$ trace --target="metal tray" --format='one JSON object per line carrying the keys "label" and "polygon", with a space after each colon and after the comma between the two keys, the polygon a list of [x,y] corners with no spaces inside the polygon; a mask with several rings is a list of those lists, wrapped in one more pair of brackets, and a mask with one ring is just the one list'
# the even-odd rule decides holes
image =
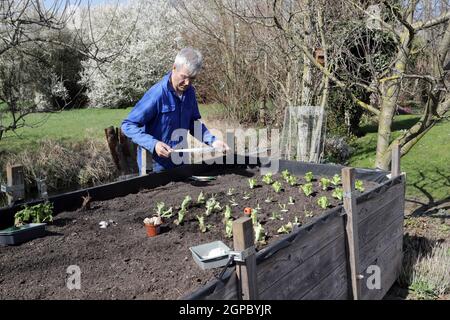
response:
{"label": "metal tray", "polygon": [[[192,247],[189,248],[192,253],[193,258],[196,263],[204,270],[214,268],[225,266],[227,264],[229,257],[229,253],[231,249],[227,246],[221,241],[216,241]],[[218,251],[218,255],[209,255],[214,250]]]}

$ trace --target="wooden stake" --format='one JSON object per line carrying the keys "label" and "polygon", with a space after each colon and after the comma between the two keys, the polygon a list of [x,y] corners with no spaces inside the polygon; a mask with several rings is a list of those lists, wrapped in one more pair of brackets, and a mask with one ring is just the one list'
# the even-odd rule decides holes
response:
{"label": "wooden stake", "polygon": [[[236,262],[236,271],[239,283],[240,283],[240,293],[243,300],[254,300],[258,299],[256,266],[256,254],[252,254],[243,262]],[[243,251],[254,246],[254,233],[251,218],[247,217],[242,217],[233,222],[233,231],[234,251]]]}
{"label": "wooden stake", "polygon": [[141,170],[140,175],[143,176],[147,174],[147,150],[145,148],[141,148]]}
{"label": "wooden stake", "polygon": [[12,192],[7,193],[8,205],[12,205],[15,201],[24,199],[25,197],[24,175],[23,170],[23,165],[7,165],[6,169],[7,173],[7,187],[12,188]]}
{"label": "wooden stake", "polygon": [[361,279],[359,255],[359,245],[358,224],[356,202],[356,198],[353,196],[355,179],[354,178],[354,168],[342,168],[342,180],[344,192],[344,208],[347,214],[346,228],[346,232],[348,247],[348,253],[353,299],[358,301],[361,297]]}
{"label": "wooden stake", "polygon": [[392,150],[391,169],[391,178],[394,178],[400,175],[401,173],[400,166],[400,162],[401,152],[398,141],[393,143]]}

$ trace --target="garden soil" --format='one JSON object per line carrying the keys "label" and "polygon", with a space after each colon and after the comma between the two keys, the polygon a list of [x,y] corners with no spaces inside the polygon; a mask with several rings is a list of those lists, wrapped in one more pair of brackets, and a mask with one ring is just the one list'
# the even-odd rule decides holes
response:
{"label": "garden soil", "polygon": [[[280,227],[296,219],[301,226],[325,211],[316,203],[320,196],[326,195],[331,204],[329,209],[342,203],[331,196],[332,190],[323,191],[318,183],[319,176],[313,182],[315,194],[307,198],[297,186],[293,187],[286,183],[279,174],[273,178],[282,183],[283,191],[275,193],[272,187],[264,184],[257,169],[233,169],[229,173],[219,176],[214,181],[206,182],[185,181],[173,183],[106,201],[92,202],[90,209],[59,213],[47,227],[47,236],[16,246],[0,247],[0,299],[178,299],[198,289],[219,274],[222,269],[202,270],[193,260],[189,247],[217,240],[221,240],[232,249],[232,239],[226,238],[222,212],[214,213],[205,218],[209,231],[201,233],[196,216],[205,212],[205,205],[194,206],[189,209],[183,225],[178,226],[173,223],[184,197],[189,194],[195,203],[201,191],[209,198],[214,195],[223,207],[233,198],[238,205],[231,207],[234,219],[242,216],[245,207],[261,207],[258,217],[267,234],[266,245],[285,236],[276,232]],[[173,207],[175,214],[162,228],[162,233],[154,238],[147,237],[143,222],[144,218],[153,216],[157,201]],[[79,288],[68,289],[67,283],[73,283],[73,270],[79,268],[81,272]],[[259,186],[254,189],[249,189],[248,178],[253,177],[257,178]],[[375,188],[377,183],[364,181],[366,191]],[[279,213],[284,220],[270,220],[273,212]],[[100,221],[114,221],[102,230],[99,225]],[[280,212],[282,204],[287,206],[288,212]],[[230,188],[234,188],[233,196],[226,195]],[[243,199],[244,193],[251,194],[248,200]],[[304,184],[304,177],[298,177],[299,183]],[[295,204],[288,204],[289,197],[293,198]],[[271,203],[264,202],[268,198],[273,198]],[[263,248],[264,244],[258,244],[257,249]]]}

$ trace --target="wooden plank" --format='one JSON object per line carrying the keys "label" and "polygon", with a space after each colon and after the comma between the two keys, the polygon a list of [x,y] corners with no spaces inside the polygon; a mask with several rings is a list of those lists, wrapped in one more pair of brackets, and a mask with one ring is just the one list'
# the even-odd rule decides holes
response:
{"label": "wooden plank", "polygon": [[400,175],[401,173],[400,166],[400,162],[401,152],[398,141],[395,141],[393,145],[392,150],[391,169],[391,178],[394,178]]}
{"label": "wooden plank", "polygon": [[390,225],[386,226],[384,232],[379,233],[376,237],[373,238],[361,248],[360,255],[361,253],[361,265],[366,266],[368,265],[370,261],[377,257],[381,256],[384,251],[399,237],[403,234],[403,218],[401,217],[395,220]]}
{"label": "wooden plank", "polygon": [[[242,297],[243,300],[254,300],[258,298],[256,261],[256,256],[253,252],[245,260],[245,262],[236,262],[236,272],[240,285]],[[248,217],[241,217],[233,222],[233,235],[234,251],[243,251],[252,247],[254,247],[254,238],[252,220]]]}
{"label": "wooden plank", "polygon": [[265,260],[258,264],[258,286],[261,292],[269,288],[286,274],[290,273],[291,271],[300,266],[312,256],[330,244],[334,244],[337,238],[344,235],[344,219],[340,216],[335,216],[324,220],[317,220],[310,228],[300,230],[297,236],[290,246],[286,247],[275,253],[269,259]]}
{"label": "wooden plank", "polygon": [[339,266],[331,273],[326,277],[320,281],[317,285],[300,297],[300,300],[344,300],[349,299],[348,282],[347,265],[346,261]]}
{"label": "wooden plank", "polygon": [[346,217],[346,236],[348,248],[348,255],[350,272],[350,276],[352,287],[352,296],[354,300],[359,300],[361,291],[360,274],[359,248],[358,217],[355,197],[353,194],[355,190],[354,183],[355,183],[354,174],[354,168],[342,168],[342,181],[344,192],[344,207],[347,214]]}
{"label": "wooden plank", "polygon": [[6,167],[7,177],[7,186],[13,188],[13,192],[7,193],[7,200],[9,205],[12,205],[16,201],[21,200],[25,198],[24,172],[24,169],[22,165],[12,165],[8,164]]}
{"label": "wooden plank", "polygon": [[403,197],[399,196],[393,201],[381,206],[378,210],[374,210],[373,214],[371,214],[369,219],[366,219],[359,224],[359,228],[360,232],[359,239],[362,246],[371,241],[377,234],[386,232],[385,229],[394,221],[400,218],[403,219],[404,214],[403,211],[404,202]]}
{"label": "wooden plank", "polygon": [[[381,284],[380,289],[371,289],[366,285],[362,286],[362,298],[366,300],[378,300],[384,297],[400,274],[403,255],[402,253],[403,239],[403,234],[394,240],[391,245],[378,257],[376,257],[368,262],[364,267],[365,271],[370,265],[380,267]],[[368,277],[365,282],[372,282]]]}
{"label": "wooden plank", "polygon": [[377,213],[377,209],[385,204],[389,203],[397,199],[401,196],[404,198],[404,192],[405,186],[404,182],[397,184],[392,186],[383,193],[377,195],[370,199],[363,202],[357,202],[358,210],[358,220],[361,222],[368,218]]}
{"label": "wooden plank", "polygon": [[[345,237],[343,233],[341,236],[311,257],[306,260],[301,264],[293,263],[296,267],[287,273],[281,274],[277,277],[278,279],[271,287],[267,288],[263,291],[260,290],[260,299],[270,299],[281,300],[285,299],[292,300],[299,299],[307,293],[323,279],[333,272],[337,268],[346,262],[346,256]],[[285,255],[285,259],[291,259],[291,255]],[[339,281],[339,279],[334,280]]]}

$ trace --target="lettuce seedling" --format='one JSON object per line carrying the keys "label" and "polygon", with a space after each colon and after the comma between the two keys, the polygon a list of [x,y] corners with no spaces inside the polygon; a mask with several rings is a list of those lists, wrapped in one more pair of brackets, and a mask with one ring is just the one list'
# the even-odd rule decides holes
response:
{"label": "lettuce seedling", "polygon": [[291,232],[292,232],[293,228],[293,226],[292,222],[290,222],[285,225],[284,225],[277,230],[277,233],[281,234],[285,233],[283,234],[287,234]]}
{"label": "lettuce seedling", "polygon": [[297,177],[295,176],[289,176],[287,179],[287,183],[292,186],[293,186],[293,187],[297,185]]}
{"label": "lettuce seedling", "polygon": [[287,209],[287,205],[285,204],[278,204],[280,208],[280,211],[283,212],[288,212],[289,210]]}
{"label": "lettuce seedling", "polygon": [[319,198],[317,202],[319,206],[323,209],[326,209],[330,204],[327,197],[325,196],[323,196]]}
{"label": "lettuce seedling", "polygon": [[227,196],[233,196],[234,194],[235,189],[233,188],[229,188],[227,192]]}
{"label": "lettuce seedling", "polygon": [[341,201],[343,200],[343,189],[338,187],[338,188],[335,189],[332,194],[333,197]]}
{"label": "lettuce seedling", "polygon": [[313,178],[313,176],[312,172],[307,172],[304,177],[306,182],[312,182]]}
{"label": "lettuce seedling", "polygon": [[264,202],[269,203],[271,203],[273,199],[272,197],[269,197],[265,199]]}
{"label": "lettuce seedling", "polygon": [[358,178],[355,182],[355,189],[361,192],[362,193],[363,193],[365,189],[363,185],[363,181],[362,180],[358,180]]}
{"label": "lettuce seedling", "polygon": [[278,193],[281,191],[282,187],[281,183],[277,181],[273,183],[272,186],[275,192]]}
{"label": "lettuce seedling", "polygon": [[278,212],[274,212],[276,211],[272,212],[272,216],[268,218],[271,220],[283,220],[282,215]]}
{"label": "lettuce seedling", "polygon": [[173,222],[177,225],[179,225],[183,223],[185,215],[186,215],[187,211],[188,210],[181,208],[183,209],[180,209],[178,213],[178,218]]}
{"label": "lettuce seedling", "polygon": [[181,205],[181,209],[183,210],[187,210],[189,206],[192,201],[192,199],[188,194],[183,200],[183,201]]}
{"label": "lettuce seedling", "polygon": [[313,217],[313,211],[304,210],[304,213],[305,217]]}
{"label": "lettuce seedling", "polygon": [[256,225],[258,222],[258,210],[255,208],[254,208],[251,213],[251,217],[253,225]]}
{"label": "lettuce seedling", "polygon": [[264,229],[260,223],[257,223],[254,227],[255,239],[255,243],[259,243],[264,244],[265,242],[265,240],[266,234]]}
{"label": "lettuce seedling", "polygon": [[269,185],[273,183],[273,178],[272,180],[273,175],[272,173],[268,173],[263,176],[262,181],[268,185]]}
{"label": "lettuce seedling", "polygon": [[332,179],[331,182],[334,186],[336,186],[340,184],[341,182],[341,177],[337,174],[335,174]]}
{"label": "lettuce seedling", "polygon": [[232,219],[228,219],[225,224],[225,233],[227,238],[232,238],[233,234],[233,229],[232,227],[233,221]]}
{"label": "lettuce seedling", "polygon": [[305,195],[308,197],[313,193],[313,187],[312,183],[308,183],[306,184],[301,186],[301,188]]}
{"label": "lettuce seedling", "polygon": [[252,178],[248,179],[248,181],[250,189],[254,189],[257,185],[257,182],[256,178]]}
{"label": "lettuce seedling", "polygon": [[224,219],[227,220],[231,219],[232,217],[232,213],[231,209],[229,205],[226,205],[224,212]]}
{"label": "lettuce seedling", "polygon": [[219,202],[213,197],[212,197],[206,201],[206,210],[205,215],[208,216],[212,213],[222,210],[222,207],[221,207]]}
{"label": "lettuce seedling", "polygon": [[164,218],[168,218],[172,217],[173,214],[172,213],[173,208],[171,206],[169,209],[165,210],[165,203],[163,202],[157,202],[156,212],[159,217]]}
{"label": "lettuce seedling", "polygon": [[250,199],[251,198],[251,194],[248,192],[244,192],[243,199],[246,200]]}
{"label": "lettuce seedling", "polygon": [[236,199],[232,198],[229,200],[231,206],[238,206],[238,203],[234,200]]}
{"label": "lettuce seedling", "polygon": [[294,226],[295,227],[296,226],[300,226],[301,224],[299,221],[298,217],[296,216],[294,219],[293,227]]}
{"label": "lettuce seedling", "polygon": [[326,178],[321,178],[320,181],[321,187],[322,185],[322,190],[327,190],[331,183],[330,179]]}
{"label": "lettuce seedling", "polygon": [[200,204],[204,204],[206,201],[206,199],[203,193],[204,192],[200,192],[200,193],[197,199],[197,203]]}
{"label": "lettuce seedling", "polygon": [[203,233],[205,233],[207,230],[207,226],[205,224],[204,219],[205,217],[201,215],[201,216],[196,215],[197,220],[198,219],[200,231]]}
{"label": "lettuce seedling", "polygon": [[283,179],[287,181],[287,180],[291,174],[290,173],[287,169],[283,171],[282,170],[281,174],[283,178]]}
{"label": "lettuce seedling", "polygon": [[295,201],[292,196],[289,196],[288,206],[289,205],[294,205],[295,203]]}

